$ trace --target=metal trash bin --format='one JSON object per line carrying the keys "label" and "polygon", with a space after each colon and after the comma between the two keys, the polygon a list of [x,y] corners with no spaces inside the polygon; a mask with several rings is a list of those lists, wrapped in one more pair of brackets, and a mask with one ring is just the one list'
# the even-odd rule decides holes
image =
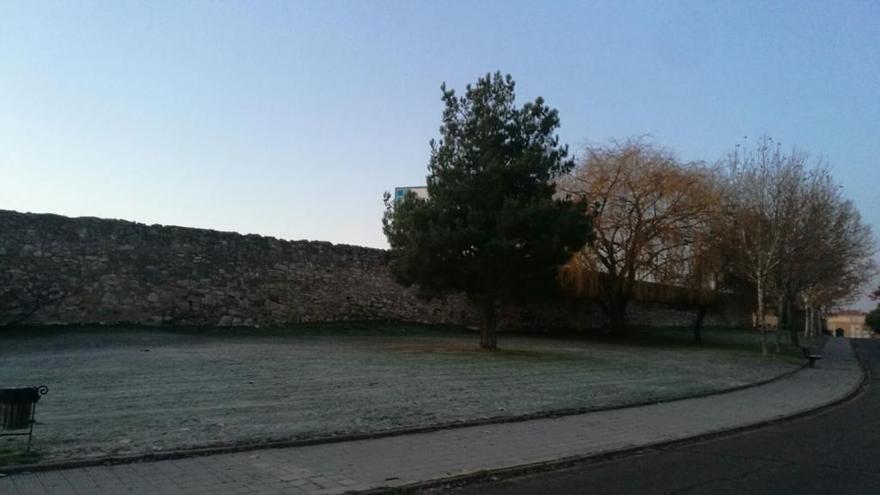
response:
{"label": "metal trash bin", "polygon": [[48,386],[39,386],[12,388],[0,388],[0,430],[28,430],[27,432],[15,433],[0,433],[0,436],[28,436],[28,451],[31,443],[36,404],[42,395],[48,393]]}

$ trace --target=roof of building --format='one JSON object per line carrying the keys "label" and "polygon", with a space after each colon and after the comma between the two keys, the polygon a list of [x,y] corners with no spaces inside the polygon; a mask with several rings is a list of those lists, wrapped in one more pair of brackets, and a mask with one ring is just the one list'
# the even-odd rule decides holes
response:
{"label": "roof of building", "polygon": [[867,314],[861,311],[855,310],[846,309],[842,310],[830,314],[831,317],[836,316],[863,316]]}

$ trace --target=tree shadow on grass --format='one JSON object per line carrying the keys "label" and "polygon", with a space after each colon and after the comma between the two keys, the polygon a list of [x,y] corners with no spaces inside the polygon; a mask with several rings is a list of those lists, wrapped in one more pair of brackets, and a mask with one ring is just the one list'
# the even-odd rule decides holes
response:
{"label": "tree shadow on grass", "polygon": [[480,348],[476,342],[470,343],[451,341],[429,342],[390,344],[383,347],[387,350],[393,352],[401,352],[413,354],[429,354],[457,356],[478,356],[484,359],[511,359],[535,361],[551,360],[580,359],[576,355],[563,351],[526,349],[501,347],[490,350]]}
{"label": "tree shadow on grass", "polygon": [[[756,330],[707,327],[703,329],[701,343],[694,342],[692,329],[685,327],[630,327],[626,333],[616,334],[600,330],[573,332],[517,332],[522,335],[564,338],[584,342],[591,342],[640,348],[649,348],[661,350],[689,351],[700,352],[715,350],[740,353],[761,354],[760,334]],[[775,356],[788,362],[799,363],[803,360],[800,347],[789,344],[787,334],[783,335],[780,353],[774,353],[776,335],[771,331],[767,335],[768,346],[771,351],[770,356]],[[820,338],[800,343],[818,351],[825,340]]]}

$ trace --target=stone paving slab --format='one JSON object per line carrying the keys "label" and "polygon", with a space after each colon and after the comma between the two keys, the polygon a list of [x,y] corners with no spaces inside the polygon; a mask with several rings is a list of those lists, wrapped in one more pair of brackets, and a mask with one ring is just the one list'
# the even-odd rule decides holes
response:
{"label": "stone paving slab", "polygon": [[452,429],[402,436],[292,448],[270,449],[183,459],[21,474],[0,478],[0,495],[57,494],[177,493],[182,494],[333,494],[384,487],[394,487],[476,472],[538,463],[576,456],[594,455],[747,426],[801,413],[846,397],[860,385],[863,374],[847,339],[830,338],[823,351],[824,357],[814,369],[805,369],[775,382],[725,394],[638,407],[539,420]]}

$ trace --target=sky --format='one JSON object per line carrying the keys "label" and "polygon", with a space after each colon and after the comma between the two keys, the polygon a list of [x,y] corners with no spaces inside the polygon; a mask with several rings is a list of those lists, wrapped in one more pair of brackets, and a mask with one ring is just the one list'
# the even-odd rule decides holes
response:
{"label": "sky", "polygon": [[426,182],[430,138],[437,138],[442,108],[440,83],[459,90],[488,72],[511,73],[521,103],[541,96],[561,114],[560,136],[576,155],[588,144],[643,135],[676,151],[682,159],[716,161],[744,138],[766,134],[824,159],[875,232],[880,234],[880,2],[722,1],[406,1],[162,2],[38,2],[0,1],[0,209],[102,217],[387,248],[381,229],[382,192]]}

